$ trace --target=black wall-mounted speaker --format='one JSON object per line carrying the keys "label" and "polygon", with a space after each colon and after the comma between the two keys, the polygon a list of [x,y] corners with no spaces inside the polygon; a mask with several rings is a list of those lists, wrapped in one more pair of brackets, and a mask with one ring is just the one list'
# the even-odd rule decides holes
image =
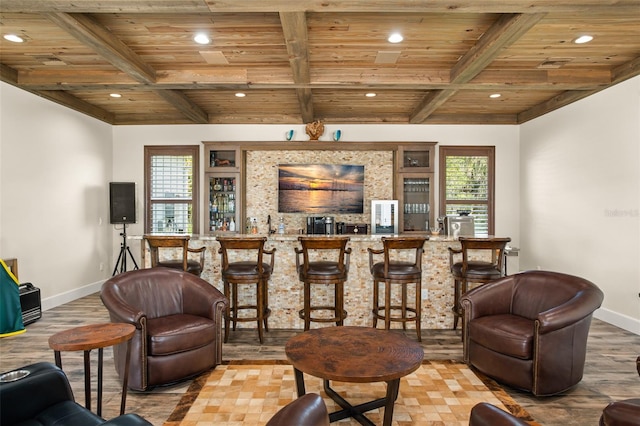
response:
{"label": "black wall-mounted speaker", "polygon": [[135,183],[131,182],[110,182],[110,224],[121,224],[136,223],[135,195]]}

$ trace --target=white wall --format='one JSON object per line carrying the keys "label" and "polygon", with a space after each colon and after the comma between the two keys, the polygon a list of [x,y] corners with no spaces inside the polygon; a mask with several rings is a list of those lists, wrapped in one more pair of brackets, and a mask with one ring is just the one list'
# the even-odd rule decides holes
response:
{"label": "white wall", "polygon": [[521,126],[521,228],[522,252],[520,261],[522,269],[541,269],[561,271],[587,278],[599,286],[605,293],[603,308],[595,315],[640,335],[640,76],[525,124]]}
{"label": "white wall", "polygon": [[[111,275],[109,268],[112,246],[108,224],[108,184],[111,174],[112,148],[112,131],[111,126],[8,85],[0,83],[0,258],[18,258],[19,277],[22,282],[31,282],[42,290],[43,309],[77,298],[82,291],[95,291],[96,284]],[[100,271],[101,262],[105,267]]]}

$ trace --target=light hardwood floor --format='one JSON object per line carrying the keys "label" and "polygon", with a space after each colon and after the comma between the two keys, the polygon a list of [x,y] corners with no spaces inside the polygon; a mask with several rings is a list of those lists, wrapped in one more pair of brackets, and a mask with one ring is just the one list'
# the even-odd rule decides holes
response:
{"label": "light hardwood floor", "polygon": [[[601,321],[594,319],[591,327],[584,378],[580,384],[564,394],[552,397],[539,398],[505,387],[506,391],[542,425],[597,425],[601,411],[610,401],[640,396],[640,378],[636,372],[635,359],[640,353],[640,336],[625,331]],[[27,364],[43,361],[53,362],[53,354],[48,345],[48,337],[57,332],[81,325],[110,321],[97,293],[44,312],[40,320],[27,326],[27,332],[21,335],[0,339],[0,371],[5,372]],[[259,345],[256,330],[244,329],[232,332],[228,343],[223,346],[223,359],[228,360],[264,360],[268,359],[285,360],[284,345],[286,340],[302,330],[272,330],[265,334],[265,344]],[[129,391],[127,399],[127,412],[137,412],[155,425],[162,425],[171,413],[192,381],[187,381],[176,385],[161,387],[145,393]],[[423,345],[426,359],[462,360],[462,348],[459,331],[445,330],[423,330]],[[116,377],[111,348],[105,348],[105,373],[103,417],[112,418],[119,412],[121,386]],[[82,352],[62,352],[63,369],[69,377],[78,403],[84,404],[84,380]],[[95,383],[97,354],[92,353],[93,395],[95,408]],[[414,331],[407,331],[407,337],[415,338]]]}

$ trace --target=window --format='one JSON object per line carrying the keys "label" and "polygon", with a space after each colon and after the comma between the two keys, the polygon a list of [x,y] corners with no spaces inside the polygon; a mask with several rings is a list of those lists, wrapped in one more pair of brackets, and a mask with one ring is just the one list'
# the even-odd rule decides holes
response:
{"label": "window", "polygon": [[461,212],[469,212],[474,218],[476,236],[494,235],[494,167],[495,147],[441,146],[439,152],[440,210],[441,214],[450,215],[457,215]]}
{"label": "window", "polygon": [[199,146],[145,146],[145,233],[184,233],[195,234],[199,233],[198,209],[198,182]]}

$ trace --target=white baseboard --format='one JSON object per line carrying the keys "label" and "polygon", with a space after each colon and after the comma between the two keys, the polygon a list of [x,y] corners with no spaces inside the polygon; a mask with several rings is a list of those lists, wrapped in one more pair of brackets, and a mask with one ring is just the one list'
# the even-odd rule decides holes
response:
{"label": "white baseboard", "polygon": [[600,308],[594,312],[594,317],[601,320],[618,327],[633,333],[640,336],[640,320],[603,308]]}
{"label": "white baseboard", "polygon": [[107,280],[101,280],[101,281],[93,283],[87,285],[70,291],[46,298],[41,300],[42,310],[45,311],[86,296],[100,291],[102,284]]}

